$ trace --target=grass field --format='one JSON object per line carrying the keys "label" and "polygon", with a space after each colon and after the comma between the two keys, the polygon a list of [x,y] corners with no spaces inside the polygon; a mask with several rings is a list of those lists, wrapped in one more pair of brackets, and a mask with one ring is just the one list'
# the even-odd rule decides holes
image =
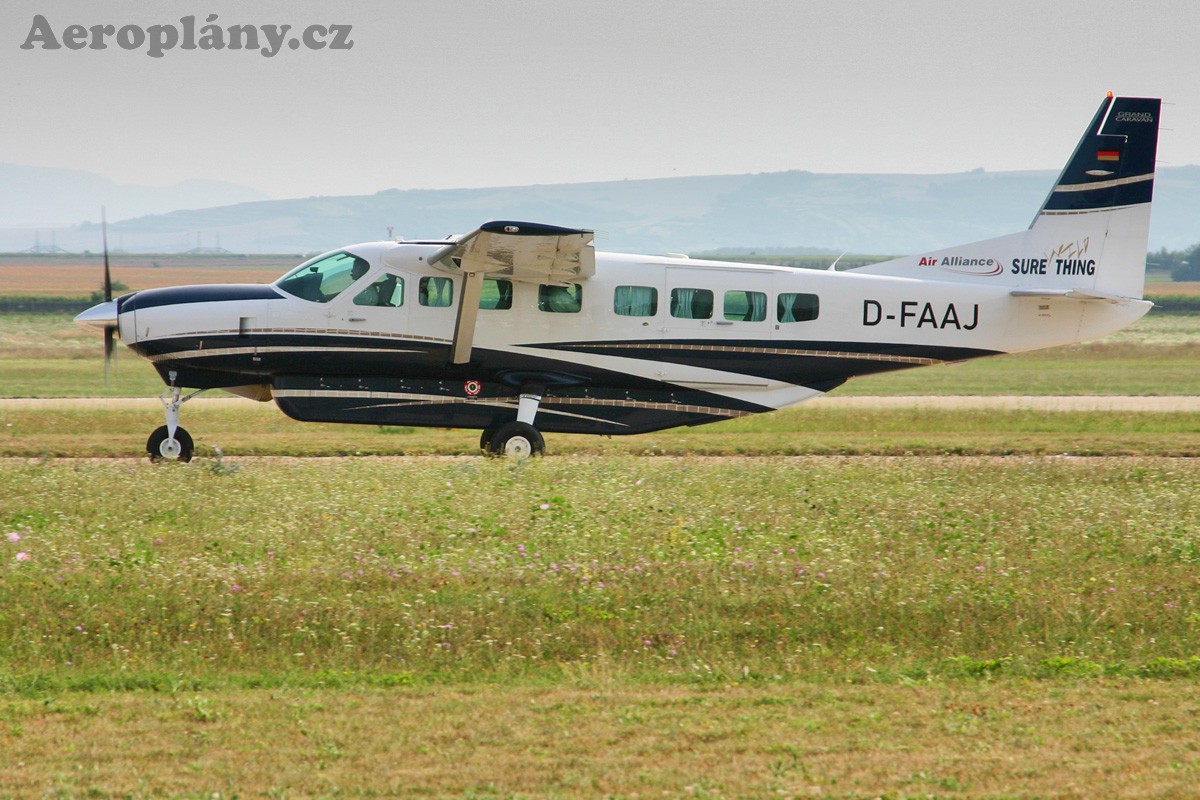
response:
{"label": "grass field", "polygon": [[527,464],[436,457],[399,459],[281,460],[155,466],[131,461],[3,461],[0,471],[0,743],[6,755],[0,774],[15,795],[118,796],[556,796],[1188,796],[1200,773],[1196,678],[1200,673],[1200,470],[1188,459],[821,458],[749,459],[552,458]]}

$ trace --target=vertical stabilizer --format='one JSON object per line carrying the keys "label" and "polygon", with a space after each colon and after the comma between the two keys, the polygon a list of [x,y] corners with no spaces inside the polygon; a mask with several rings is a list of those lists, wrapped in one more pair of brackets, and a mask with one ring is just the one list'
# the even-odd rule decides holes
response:
{"label": "vertical stabilizer", "polygon": [[1043,250],[1051,256],[1057,274],[1079,278],[1079,287],[1126,297],[1142,298],[1161,103],[1160,99],[1107,97],[1030,226],[1030,246]]}

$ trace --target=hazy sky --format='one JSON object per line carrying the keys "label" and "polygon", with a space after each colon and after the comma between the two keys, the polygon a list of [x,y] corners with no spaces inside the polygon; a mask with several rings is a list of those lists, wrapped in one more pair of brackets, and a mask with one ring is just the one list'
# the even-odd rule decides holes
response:
{"label": "hazy sky", "polygon": [[[1193,0],[1022,0],[981,3],[964,0],[576,0],[345,0],[341,2],[242,0],[5,0],[0,9],[0,162],[86,169],[126,183],[165,185],[191,178],[221,179],[253,186],[275,197],[367,193],[387,188],[446,188],[805,169],[823,172],[935,172],[1061,167],[1106,91],[1165,98],[1160,164],[1200,163],[1200,5]],[[271,59],[250,51],[167,51],[162,59],[122,49],[110,38],[107,50],[21,50],[38,13],[60,35],[68,25],[180,25],[180,17],[217,15],[216,25],[351,25],[351,51],[284,49]]]}

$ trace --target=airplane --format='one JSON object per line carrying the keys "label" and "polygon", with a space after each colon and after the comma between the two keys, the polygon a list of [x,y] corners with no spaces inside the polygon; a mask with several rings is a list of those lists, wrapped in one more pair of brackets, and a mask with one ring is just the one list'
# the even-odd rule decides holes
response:
{"label": "airplane", "polygon": [[545,452],[544,432],[624,435],[707,423],[781,409],[829,392],[855,376],[1070,344],[1102,336],[1133,324],[1154,305],[1142,299],[1161,100],[1107,95],[1026,231],[847,269],[812,270],[666,256],[596,253],[592,230],[507,220],[487,222],[469,234],[427,240],[370,242],[345,246],[311,258],[268,285],[202,285],[141,290],[99,304],[76,316],[76,322],[106,331],[153,364],[167,386],[160,397],[166,417],[145,444],[152,460],[191,460],[194,440],[180,424],[180,406],[201,392],[218,389],[258,401],[273,401],[284,414],[302,421],[479,429],[485,453],[521,458]]}

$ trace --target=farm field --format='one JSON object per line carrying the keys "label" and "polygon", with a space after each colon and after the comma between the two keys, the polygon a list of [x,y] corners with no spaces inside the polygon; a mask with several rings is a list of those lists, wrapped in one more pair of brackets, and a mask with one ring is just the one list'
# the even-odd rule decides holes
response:
{"label": "farm field", "polygon": [[[114,254],[109,258],[113,280],[122,282],[132,290],[190,284],[271,282],[305,259],[300,255],[219,256],[147,255]],[[103,263],[101,255],[79,256],[34,256],[18,255],[0,255],[0,295],[11,297],[86,297],[101,288],[103,279]]]}

